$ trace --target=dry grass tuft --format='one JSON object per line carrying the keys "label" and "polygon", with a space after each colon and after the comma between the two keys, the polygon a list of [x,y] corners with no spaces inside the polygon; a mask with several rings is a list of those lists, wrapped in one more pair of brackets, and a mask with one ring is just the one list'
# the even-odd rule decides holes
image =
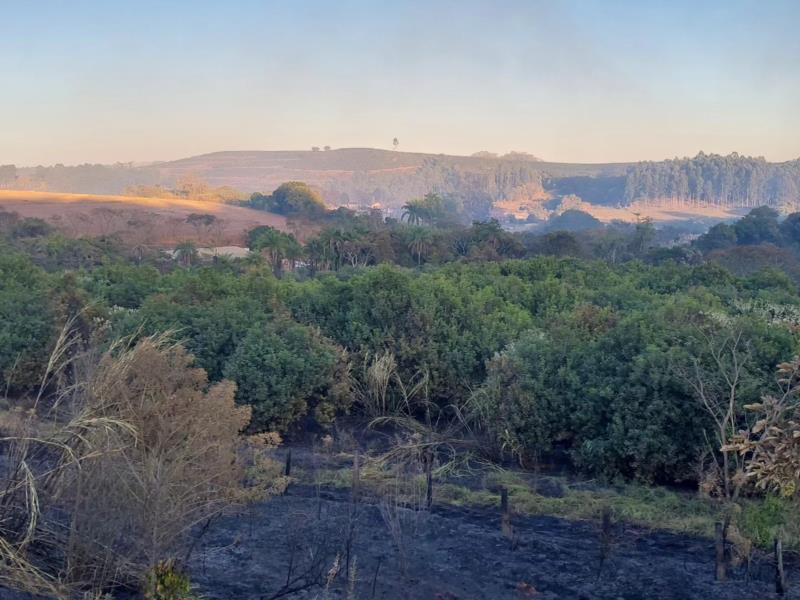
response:
{"label": "dry grass tuft", "polygon": [[[48,370],[29,409],[4,419],[0,446],[0,585],[64,599],[77,590],[98,593],[116,584],[139,585],[147,573],[166,560],[186,560],[189,551],[188,534],[195,526],[216,516],[229,505],[252,499],[254,492],[243,487],[245,472],[240,449],[245,439],[239,433],[249,424],[250,410],[234,405],[235,384],[225,381],[209,386],[205,372],[192,366],[192,357],[166,336],[144,338],[135,345],[117,344],[97,359],[79,351],[77,339],[66,327],[53,352]],[[271,489],[267,469],[259,469],[261,491]],[[264,438],[252,455],[258,456],[276,440]],[[81,374],[70,382],[68,373]]]}

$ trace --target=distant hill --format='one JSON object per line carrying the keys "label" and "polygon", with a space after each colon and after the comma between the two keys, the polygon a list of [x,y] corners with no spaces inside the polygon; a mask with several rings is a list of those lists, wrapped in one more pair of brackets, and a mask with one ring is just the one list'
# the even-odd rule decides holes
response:
{"label": "distant hill", "polygon": [[214,187],[233,187],[246,196],[253,192],[270,192],[286,181],[300,180],[318,189],[328,205],[361,209],[376,205],[396,215],[405,202],[431,192],[457,197],[476,217],[512,215],[518,219],[544,219],[578,203],[598,218],[634,208],[638,212],[666,209],[680,221],[695,213],[727,215],[742,208],[766,204],[787,212],[800,204],[800,161],[777,163],[736,155],[724,156],[700,154],[693,158],[637,163],[575,164],[540,161],[522,153],[496,157],[486,153],[470,156],[416,153],[364,148],[349,148],[324,151],[235,151],[214,153],[146,166],[122,165],[94,165],[23,168],[0,167],[0,187],[69,192],[119,194],[134,186],[160,185],[166,189],[188,179],[199,179]]}
{"label": "distant hill", "polygon": [[[213,186],[231,186],[246,192],[272,190],[285,181],[300,180],[318,188],[329,205],[362,208],[377,204],[385,208],[397,208],[409,200],[432,191],[462,196],[471,201],[495,202],[519,196],[530,199],[543,194],[546,183],[552,178],[606,178],[623,176],[629,165],[592,165],[549,163],[520,157],[453,156],[358,148],[325,151],[223,152],[203,155],[157,165],[164,181],[173,181],[189,176],[199,177]],[[624,182],[620,182],[619,188],[624,189]]]}
{"label": "distant hill", "polygon": [[319,188],[330,204],[371,204],[377,201],[399,206],[409,199],[431,191],[446,193],[485,193],[495,200],[511,196],[516,189],[529,184],[543,185],[546,180],[568,177],[583,178],[621,177],[626,171],[628,164],[573,164],[532,161],[521,154],[502,157],[464,156],[402,152],[363,148],[351,148],[325,151],[241,151],[219,152],[145,166],[127,164],[62,166],[17,168],[0,174],[0,187],[80,193],[118,194],[135,185],[161,185],[169,188],[184,178],[200,178],[215,187],[230,186],[248,194],[254,192],[269,192],[285,181],[300,180]]}

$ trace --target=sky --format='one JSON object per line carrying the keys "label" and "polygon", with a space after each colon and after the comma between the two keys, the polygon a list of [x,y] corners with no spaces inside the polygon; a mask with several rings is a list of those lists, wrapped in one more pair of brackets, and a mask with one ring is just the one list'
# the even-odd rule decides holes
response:
{"label": "sky", "polygon": [[397,136],[400,150],[455,154],[525,151],[550,161],[597,162],[648,160],[695,155],[698,151],[754,155],[777,161],[800,158],[800,0],[641,1],[578,0],[270,1],[0,0],[0,164],[34,165],[168,160],[220,150],[292,150],[314,146],[391,148]]}

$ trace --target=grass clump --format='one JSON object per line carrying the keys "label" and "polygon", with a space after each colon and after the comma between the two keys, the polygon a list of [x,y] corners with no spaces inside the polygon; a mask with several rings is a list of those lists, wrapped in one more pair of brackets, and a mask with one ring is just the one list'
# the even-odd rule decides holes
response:
{"label": "grass clump", "polygon": [[[791,500],[775,497],[741,499],[733,510],[715,501],[696,494],[659,487],[650,487],[634,484],[603,485],[593,482],[572,482],[560,477],[532,477],[528,474],[510,471],[494,470],[486,473],[479,485],[464,485],[452,480],[436,484],[435,497],[436,503],[467,508],[488,508],[500,506],[500,487],[506,487],[514,512],[524,515],[551,516],[574,520],[598,520],[605,511],[611,511],[616,520],[643,528],[711,538],[716,524],[730,514],[740,533],[761,548],[769,547],[777,535],[781,536],[787,549],[800,550],[800,523],[796,517],[797,503]],[[352,483],[350,468],[317,471],[317,485],[346,488]],[[391,475],[379,469],[365,468],[360,475],[363,490],[377,492],[391,480]],[[536,490],[544,482],[561,492],[556,495],[544,495]],[[415,480],[404,484],[418,486],[423,482]]]}

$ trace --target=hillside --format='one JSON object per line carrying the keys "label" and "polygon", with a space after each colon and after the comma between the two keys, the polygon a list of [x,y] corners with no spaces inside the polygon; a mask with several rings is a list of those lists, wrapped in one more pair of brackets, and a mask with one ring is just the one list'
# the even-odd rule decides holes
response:
{"label": "hillside", "polygon": [[[519,160],[501,158],[403,152],[366,148],[344,148],[325,151],[232,151],[211,153],[159,164],[157,168],[167,177],[177,177],[188,174],[204,175],[210,184],[235,186],[236,181],[241,181],[240,190],[252,187],[254,182],[280,174],[281,178],[292,173],[305,176],[335,179],[342,174],[351,175],[362,172],[378,172],[409,171],[433,162],[474,172],[484,172],[511,164],[533,166],[538,171],[553,177],[615,175],[623,175],[629,164],[577,164]],[[263,189],[257,184],[254,189]]]}
{"label": "hillside", "polygon": [[627,171],[628,164],[574,164],[437,154],[411,153],[362,148],[324,151],[270,152],[222,152],[198,156],[158,165],[161,180],[171,182],[190,176],[199,177],[213,186],[230,186],[246,192],[270,190],[289,180],[304,181],[320,189],[326,201],[332,205],[360,208],[375,205],[391,209],[431,191],[457,195],[471,201],[497,202],[504,200],[535,200],[552,197],[544,191],[548,187],[555,191],[579,189],[586,180],[603,183],[603,191],[588,199],[612,204],[617,198],[606,193],[609,182],[617,180],[620,192],[625,184],[618,180]]}
{"label": "hillside", "polygon": [[253,192],[270,192],[286,181],[301,180],[318,189],[328,205],[362,209],[375,205],[398,217],[401,205],[432,191],[459,199],[474,219],[513,216],[518,219],[542,220],[576,205],[603,220],[614,218],[635,219],[635,213],[652,216],[659,221],[679,221],[698,218],[729,218],[743,209],[765,204],[787,212],[797,206],[800,187],[800,161],[770,164],[761,158],[699,154],[693,158],[637,163],[575,164],[479,156],[459,156],[391,151],[365,148],[350,148],[325,151],[239,151],[219,152],[145,166],[124,164],[41,167],[32,168],[0,167],[0,188],[67,192],[119,194],[132,187],[159,185],[168,189],[188,180],[200,180],[214,187],[230,187],[248,195]]}
{"label": "hillside", "polygon": [[[227,204],[168,198],[149,198],[126,196],[77,194],[25,191],[0,190],[0,211],[14,212],[24,217],[41,218],[70,236],[122,235],[132,241],[148,245],[168,245],[181,240],[189,239],[201,244],[220,246],[243,243],[245,231],[260,225],[269,225],[285,231],[291,231],[286,219],[281,216]],[[186,219],[193,214],[212,215],[208,222],[192,224]]]}
{"label": "hillside", "polygon": [[145,166],[127,164],[38,167],[1,167],[0,188],[79,193],[118,194],[135,185],[161,185],[169,188],[187,177],[200,179],[215,187],[229,186],[248,194],[254,192],[269,192],[285,181],[300,180],[319,188],[328,204],[361,207],[376,204],[391,208],[431,191],[458,195],[485,202],[490,202],[517,197],[533,198],[547,186],[559,193],[571,193],[589,181],[603,188],[598,195],[597,189],[589,200],[610,203],[618,200],[615,195],[597,198],[609,189],[609,181],[618,184],[613,188],[622,190],[621,179],[629,164],[569,164],[510,159],[401,152],[363,148],[351,148],[326,151],[241,151],[219,152]]}

